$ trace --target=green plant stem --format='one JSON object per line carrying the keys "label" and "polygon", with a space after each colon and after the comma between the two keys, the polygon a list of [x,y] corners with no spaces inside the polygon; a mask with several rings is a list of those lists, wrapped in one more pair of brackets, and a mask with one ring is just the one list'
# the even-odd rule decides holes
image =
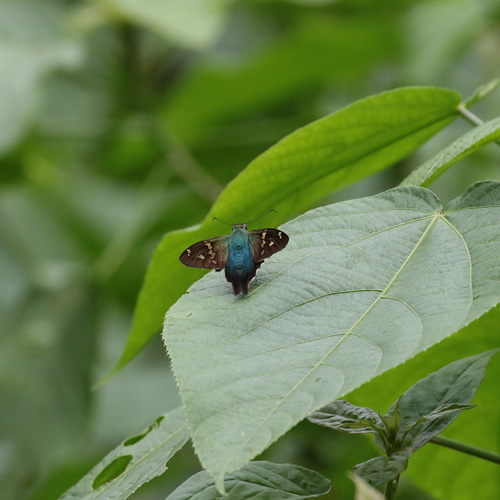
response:
{"label": "green plant stem", "polygon": [[391,500],[392,498],[392,484],[393,480],[386,482],[386,486],[384,494],[386,500]]}
{"label": "green plant stem", "polygon": [[432,443],[466,453],[500,465],[500,455],[495,453],[484,450],[461,442],[448,438],[440,436],[435,436],[431,441]]}
{"label": "green plant stem", "polygon": [[386,484],[384,495],[386,499],[387,500],[391,500],[393,499],[396,492],[399,480],[399,475],[397,478],[389,481]]}
{"label": "green plant stem", "polygon": [[[469,110],[465,105],[465,103],[461,103],[458,108],[458,110],[462,117],[464,118],[470,123],[476,126],[478,126],[484,124],[485,122],[480,118]],[[498,145],[500,145],[500,141],[493,141]]]}
{"label": "green plant stem", "polygon": [[481,125],[485,122],[465,107],[464,103],[461,103],[458,108],[459,113],[461,114],[463,118],[464,118],[472,124],[476,126]]}

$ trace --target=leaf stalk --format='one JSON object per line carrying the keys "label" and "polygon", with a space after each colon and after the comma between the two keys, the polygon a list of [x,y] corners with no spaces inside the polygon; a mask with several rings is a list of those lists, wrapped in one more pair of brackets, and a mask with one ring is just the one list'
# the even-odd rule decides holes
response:
{"label": "leaf stalk", "polygon": [[477,447],[448,438],[440,436],[436,436],[429,442],[442,446],[446,447],[492,462],[500,465],[500,455],[489,451],[478,448]]}
{"label": "leaf stalk", "polygon": [[466,107],[462,102],[458,107],[458,111],[461,116],[472,124],[476,126],[477,126],[481,125],[485,123],[483,120],[473,113],[468,109]]}

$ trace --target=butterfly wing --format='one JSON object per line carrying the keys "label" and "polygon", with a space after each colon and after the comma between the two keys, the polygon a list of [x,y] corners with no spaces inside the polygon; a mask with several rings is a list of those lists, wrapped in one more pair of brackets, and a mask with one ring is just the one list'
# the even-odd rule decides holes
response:
{"label": "butterfly wing", "polygon": [[288,235],[282,231],[277,229],[269,228],[267,229],[262,229],[250,231],[249,235],[254,262],[258,263],[269,257],[275,253],[285,248],[289,240]]}
{"label": "butterfly wing", "polygon": [[199,268],[220,270],[226,267],[228,256],[228,236],[220,236],[218,237],[212,238],[200,241],[192,245],[182,252],[179,258],[181,262],[187,266]]}

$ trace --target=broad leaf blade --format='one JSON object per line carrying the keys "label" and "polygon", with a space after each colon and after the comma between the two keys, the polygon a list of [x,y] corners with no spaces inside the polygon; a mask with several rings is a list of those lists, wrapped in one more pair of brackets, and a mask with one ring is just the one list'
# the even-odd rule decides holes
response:
{"label": "broad leaf blade", "polygon": [[245,221],[261,215],[268,207],[278,210],[279,214],[266,219],[271,226],[284,221],[291,215],[305,209],[324,195],[390,166],[406,156],[455,118],[461,96],[452,90],[430,88],[403,88],[373,96],[355,103],[296,131],[258,157],[228,185],[200,226],[167,234],[156,249],[137,303],[133,325],[124,350],[114,372],[128,363],[159,330],[164,313],[202,273],[186,270],[178,261],[178,257],[185,248],[199,240],[216,235],[217,230],[212,221],[213,216],[232,221]]}
{"label": "broad leaf blade", "polygon": [[181,407],[160,417],[144,432],[137,436],[131,437],[111,452],[74,486],[62,496],[61,500],[84,500],[126,499],[140,486],[165,472],[167,462],[186,442],[189,438],[189,432]]}
{"label": "broad leaf blade", "polygon": [[[425,418],[408,432],[405,438],[405,444],[415,451],[441,432],[455,420],[463,408],[453,408],[453,404],[468,405],[473,397],[484,376],[487,365],[491,357],[499,351],[494,350],[454,362],[431,374],[414,385],[400,398],[401,420],[401,438],[405,429]],[[447,408],[443,405],[452,405]]]}
{"label": "broad leaf blade", "polygon": [[341,400],[337,400],[309,416],[308,420],[315,424],[327,427],[334,430],[350,433],[373,433],[377,432],[377,428],[383,428],[383,423],[377,412],[369,408],[353,405],[346,401]]}
{"label": "broad leaf blade", "polygon": [[[291,239],[287,249],[277,254],[264,265],[257,284],[244,299],[230,297],[221,278],[213,273],[199,281],[168,313],[165,322],[165,337],[191,427],[196,450],[206,468],[219,480],[223,474],[240,467],[304,417],[369,379],[445,338],[464,324],[472,301],[470,254],[463,237],[442,210],[434,195],[425,189],[408,187],[394,189],[374,197],[341,203],[314,210],[283,227]],[[464,217],[477,228],[495,214],[500,221],[500,207],[490,207],[486,214],[481,206],[495,197],[500,200],[500,183],[478,183],[470,188],[457,206],[470,205],[469,210],[453,211],[454,221]],[[490,274],[498,272],[499,261],[491,261]]]}
{"label": "broad leaf blade", "polygon": [[394,479],[407,469],[408,464],[408,460],[411,455],[411,451],[408,449],[404,449],[395,453],[389,457],[377,457],[357,465],[353,469],[354,473],[362,478],[369,484],[373,486],[390,481]]}
{"label": "broad leaf blade", "polygon": [[[330,481],[316,472],[299,466],[288,464],[276,464],[268,462],[251,462],[240,470],[227,476],[224,482],[228,500],[243,500],[257,498],[267,498],[275,500],[297,500],[321,496],[327,493],[330,489]],[[207,471],[202,471],[193,476],[168,496],[166,500],[216,500],[221,498],[212,478]]]}
{"label": "broad leaf blade", "polygon": [[489,143],[499,139],[500,137],[500,118],[496,118],[477,127],[469,131],[410,174],[400,185],[416,185],[425,187],[429,186],[432,182],[457,161],[465,157]]}
{"label": "broad leaf blade", "polygon": [[[447,218],[462,235],[469,252],[472,264],[473,304],[464,323],[468,324],[480,316],[500,302],[500,266],[498,266],[498,256],[500,252],[500,216],[499,212],[500,202],[500,194],[499,183],[494,181],[477,182],[471,186],[460,196],[451,202],[448,208],[449,214]],[[482,224],[477,224],[478,217],[482,220]]]}

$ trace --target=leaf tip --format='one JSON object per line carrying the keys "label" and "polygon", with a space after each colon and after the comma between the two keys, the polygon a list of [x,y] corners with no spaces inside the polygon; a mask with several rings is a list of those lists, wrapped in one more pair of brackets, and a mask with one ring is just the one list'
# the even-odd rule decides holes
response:
{"label": "leaf tip", "polygon": [[223,496],[224,496],[228,495],[225,489],[224,478],[224,474],[219,474],[221,475],[217,475],[213,476],[214,478],[215,485],[217,489]]}

